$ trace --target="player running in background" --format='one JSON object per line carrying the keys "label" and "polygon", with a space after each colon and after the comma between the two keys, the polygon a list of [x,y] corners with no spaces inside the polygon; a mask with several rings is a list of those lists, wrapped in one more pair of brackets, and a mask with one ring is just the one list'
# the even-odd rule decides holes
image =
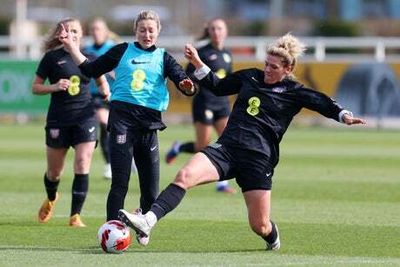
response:
{"label": "player running in background", "polygon": [[[190,142],[182,143],[176,140],[166,155],[166,160],[167,164],[171,164],[180,152],[193,153],[198,152],[210,144],[213,127],[220,137],[226,125],[230,111],[230,105],[228,96],[215,96],[207,86],[200,86],[199,92],[194,96],[192,104],[192,115],[196,136],[195,142]],[[224,42],[227,37],[228,31],[226,23],[222,18],[216,18],[208,21],[204,33],[200,40],[209,39],[209,42],[198,50],[199,56],[204,63],[221,79],[232,72],[232,57],[230,51],[224,48]],[[221,181],[216,183],[216,188],[218,192],[235,193],[235,189],[229,186],[228,181]],[[187,68],[187,73],[192,74],[196,68],[190,63]]]}
{"label": "player running in background", "polygon": [[[103,176],[108,179],[112,179],[109,151],[109,134],[107,130],[107,124],[109,113],[109,103],[98,91],[95,81],[92,78],[90,85],[90,89],[95,107],[96,111],[96,117],[100,126],[100,145],[103,157],[106,163],[104,170]],[[114,46],[118,40],[118,36],[109,29],[104,19],[97,17],[90,24],[90,32],[92,39],[91,43],[84,48],[84,51],[97,57],[101,56]],[[111,87],[114,77],[114,72],[106,73],[107,80]],[[136,172],[136,167],[133,159],[131,170],[132,174]]]}
{"label": "player running in background", "polygon": [[[107,129],[107,123],[109,112],[109,104],[99,92],[96,85],[95,80],[92,79],[90,83],[90,90],[96,111],[96,117],[99,123],[100,129],[99,142],[103,157],[106,163],[103,174],[105,178],[110,179],[112,177],[109,153],[108,142],[109,135]],[[114,46],[115,44],[114,40],[111,39],[110,34],[111,33],[105,21],[101,18],[95,18],[90,24],[89,29],[92,40],[90,44],[84,47],[84,51],[97,57],[107,52],[110,48]],[[113,79],[113,74],[106,74],[106,76],[111,88],[111,86]]]}
{"label": "player running in background", "polygon": [[[183,69],[169,53],[162,48],[158,48],[156,44],[161,28],[159,17],[154,11],[141,11],[134,22],[134,31],[136,38],[136,42],[119,44],[112,48],[105,54],[91,62],[81,53],[76,45],[72,40],[72,35],[70,29],[66,28],[60,38],[64,44],[73,56],[75,62],[85,74],[91,77],[96,77],[114,69],[115,75],[110,105],[110,114],[108,124],[110,132],[110,159],[113,177],[107,203],[107,220],[118,219],[118,210],[124,207],[124,201],[128,190],[132,157],[134,156],[138,170],[139,184],[141,193],[140,200],[140,208],[146,213],[158,195],[159,191],[160,161],[157,131],[165,129],[166,125],[162,122],[161,113],[166,110],[169,102],[169,93],[166,85],[167,77],[172,80],[177,88],[186,95],[192,95],[196,92],[194,86]],[[147,236],[138,235],[137,238],[140,244],[147,244],[148,240]]]}
{"label": "player running in background", "polygon": [[[44,177],[44,181],[47,197],[40,208],[38,216],[39,222],[46,223],[51,218],[55,204],[59,197],[57,190],[64,168],[65,160],[69,147],[73,147],[75,151],[74,164],[74,177],[72,187],[72,201],[69,225],[76,227],[84,227],[85,225],[81,220],[80,215],[87,193],[90,167],[97,136],[97,125],[94,108],[89,89],[90,79],[83,74],[73,61],[70,54],[64,49],[63,45],[58,39],[63,27],[69,27],[71,34],[71,41],[79,48],[82,35],[82,28],[80,22],[75,19],[65,19],[57,24],[45,41],[45,53],[38,66],[32,88],[32,93],[40,95],[51,94],[50,105],[48,110],[45,130],[46,134],[47,169]],[[106,98],[110,95],[108,83],[105,76],[100,76],[96,80],[102,98]],[[47,79],[50,84],[44,84]]]}
{"label": "player running in background", "polygon": [[354,117],[350,112],[344,109],[328,96],[320,92],[307,88],[294,79],[293,73],[300,55],[304,52],[305,48],[301,42],[289,33],[274,42],[267,50],[264,71],[254,68],[237,71],[220,80],[201,60],[195,48],[191,45],[187,45],[185,49],[185,56],[196,68],[195,75],[202,85],[209,87],[217,95],[239,94],[234,104],[227,126],[218,141],[193,156],[183,168],[179,171],[174,180],[159,196],[147,214],[132,214],[124,210],[120,210],[119,217],[126,224],[144,235],[149,237],[151,230],[158,221],[179,205],[187,190],[197,185],[223,180],[235,178],[242,191],[248,212],[248,218],[251,229],[265,241],[267,250],[277,250],[281,247],[277,225],[271,221],[271,191],[274,169],[279,159],[279,144],[283,137],[294,116],[299,113],[302,108],[307,108],[320,113],[324,116],[349,125],[367,123],[362,119]]}

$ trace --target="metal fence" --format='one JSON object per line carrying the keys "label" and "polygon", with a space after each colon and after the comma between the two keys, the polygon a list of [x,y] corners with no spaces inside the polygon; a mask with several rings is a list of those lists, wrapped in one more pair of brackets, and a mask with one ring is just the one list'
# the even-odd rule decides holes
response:
{"label": "metal fence", "polygon": [[[372,61],[381,62],[396,62],[400,60],[400,38],[394,37],[299,37],[307,45],[308,51],[302,60],[305,61],[328,62],[349,62],[347,61],[358,62]],[[263,61],[265,56],[265,51],[267,46],[277,38],[275,37],[254,37],[232,36],[226,40],[226,47],[230,48],[236,61]],[[6,36],[0,36],[0,57],[11,59],[31,59],[35,60],[41,57],[42,53],[41,49],[42,39],[40,38],[20,41]],[[187,42],[196,43],[194,36],[169,36],[165,37],[161,36],[158,41],[158,46],[166,48],[170,52],[179,59],[183,56],[183,47]],[[121,36],[122,41],[130,42],[134,40],[134,36]],[[88,42],[89,38],[84,38],[84,42]]]}

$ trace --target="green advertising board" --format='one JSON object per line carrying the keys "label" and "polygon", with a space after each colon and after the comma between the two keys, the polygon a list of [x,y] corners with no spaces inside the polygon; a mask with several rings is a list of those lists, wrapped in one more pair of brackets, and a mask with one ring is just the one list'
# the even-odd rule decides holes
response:
{"label": "green advertising board", "polygon": [[0,60],[0,114],[13,113],[26,113],[34,115],[39,115],[47,112],[49,101],[49,95],[33,95],[31,90],[32,82],[35,77],[35,73],[38,63],[37,61],[22,61]]}

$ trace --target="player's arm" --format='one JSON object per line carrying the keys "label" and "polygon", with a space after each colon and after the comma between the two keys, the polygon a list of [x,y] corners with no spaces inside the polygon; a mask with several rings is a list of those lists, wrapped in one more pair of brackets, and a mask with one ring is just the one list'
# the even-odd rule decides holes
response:
{"label": "player's arm", "polygon": [[59,40],[63,43],[64,47],[70,54],[75,64],[78,65],[83,74],[88,77],[98,77],[113,70],[118,64],[128,45],[127,43],[117,45],[112,48],[106,53],[90,63],[89,59],[80,51],[79,45],[72,41],[72,36],[69,32],[69,29],[63,26],[62,30],[59,36]]}
{"label": "player's arm", "polygon": [[96,79],[96,83],[98,90],[103,97],[104,95],[104,99],[106,100],[109,100],[110,96],[110,88],[107,80],[105,76],[106,75],[103,75]]}
{"label": "player's arm", "polygon": [[112,72],[118,65],[120,61],[128,46],[128,43],[122,43],[113,47],[104,54],[94,60],[89,58],[79,65],[81,72],[85,75],[89,77],[98,77],[104,74]]}
{"label": "player's arm", "polygon": [[234,73],[229,75],[222,79],[219,79],[204,62],[200,58],[197,51],[190,43],[185,46],[185,56],[189,61],[195,68],[194,75],[201,85],[209,88],[215,95],[219,96],[223,96],[235,94],[239,92],[242,85],[240,73]]}
{"label": "player's arm", "polygon": [[63,43],[65,49],[68,51],[72,58],[75,63],[75,64],[79,65],[83,63],[83,62],[87,60],[86,56],[81,53],[79,45],[73,41],[73,37],[70,33],[70,31],[68,27],[61,24],[62,29],[60,33],[58,38],[61,43]]}
{"label": "player's arm", "polygon": [[344,109],[333,99],[326,95],[320,92],[313,90],[305,88],[300,88],[295,91],[298,92],[297,97],[297,101],[301,103],[303,107],[304,107],[317,112],[324,116],[349,125],[358,124],[366,124],[366,120],[359,118],[353,116],[352,112]]}
{"label": "player's arm", "polygon": [[359,124],[366,124],[366,120],[357,117],[353,117],[353,114],[350,112],[345,112],[347,113],[343,113],[343,115],[341,117],[341,121],[346,124],[348,125]]}
{"label": "player's arm", "polygon": [[56,92],[63,91],[67,90],[70,84],[70,80],[68,79],[60,79],[57,83],[51,84],[45,84],[45,79],[37,75],[36,76],[32,85],[32,93],[38,95],[43,95]]}
{"label": "player's arm", "polygon": [[164,54],[164,64],[165,70],[164,75],[169,78],[182,93],[188,96],[193,96],[196,92],[196,90],[194,85],[192,81],[187,75],[180,64],[168,53],[166,51]]}

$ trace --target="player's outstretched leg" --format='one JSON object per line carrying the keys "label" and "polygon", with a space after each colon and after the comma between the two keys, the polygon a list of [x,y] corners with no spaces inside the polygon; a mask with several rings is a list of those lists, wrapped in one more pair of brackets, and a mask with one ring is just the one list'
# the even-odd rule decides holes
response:
{"label": "player's outstretched leg", "polygon": [[138,213],[139,212],[130,213],[122,209],[118,211],[118,219],[131,228],[135,230],[138,235],[146,237],[149,237],[151,229],[153,228],[159,219],[160,219],[177,207],[183,198],[185,194],[186,190],[180,187],[172,183],[164,189],[153,204],[150,210],[146,214]]}

